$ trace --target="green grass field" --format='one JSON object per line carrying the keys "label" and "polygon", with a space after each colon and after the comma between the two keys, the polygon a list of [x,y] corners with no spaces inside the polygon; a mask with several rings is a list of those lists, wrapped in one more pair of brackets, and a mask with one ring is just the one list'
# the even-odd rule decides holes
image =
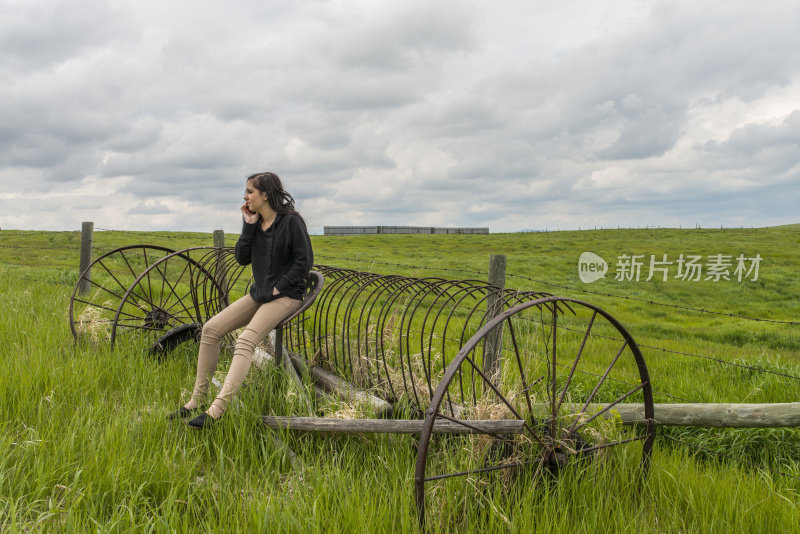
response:
{"label": "green grass field", "polygon": [[[79,232],[0,231],[0,348],[0,531],[99,531],[416,531],[413,488],[416,439],[410,436],[280,434],[306,466],[296,468],[257,418],[266,411],[286,415],[299,413],[299,402],[282,370],[252,370],[235,406],[212,431],[199,433],[164,418],[187,399],[193,382],[196,348],[186,343],[161,362],[151,358],[142,344],[130,339],[111,349],[106,344],[74,343],[68,324],[69,299],[78,276]],[[643,348],[658,402],[795,402],[800,395],[800,361],[800,249],[800,225],[757,229],[609,230],[465,236],[423,235],[312,237],[317,263],[379,273],[485,279],[490,253],[507,255],[507,287],[544,291],[600,305],[623,323]],[[580,464],[552,478],[534,477],[512,486],[471,476],[465,486],[439,497],[429,523],[433,531],[610,532],[800,532],[800,433],[794,429],[691,429],[659,429],[648,479],[639,485],[634,467],[624,461]],[[758,280],[680,280],[674,263],[668,280],[647,279],[650,254],[660,260],[664,254],[673,262],[681,255],[761,257]],[[211,234],[124,232],[95,232],[94,255],[136,242],[179,248],[212,244]],[[588,285],[578,279],[578,257],[589,250],[609,262],[607,277]],[[615,281],[615,264],[622,255],[644,256],[640,281]],[[221,357],[222,371],[230,357]]]}

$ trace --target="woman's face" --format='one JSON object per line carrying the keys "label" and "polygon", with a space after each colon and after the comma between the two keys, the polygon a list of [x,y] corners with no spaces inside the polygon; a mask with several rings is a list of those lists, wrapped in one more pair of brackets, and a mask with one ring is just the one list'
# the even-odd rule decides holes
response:
{"label": "woman's face", "polygon": [[257,189],[254,185],[253,180],[249,180],[247,183],[244,198],[246,205],[251,212],[259,212],[264,206],[269,206],[265,193]]}

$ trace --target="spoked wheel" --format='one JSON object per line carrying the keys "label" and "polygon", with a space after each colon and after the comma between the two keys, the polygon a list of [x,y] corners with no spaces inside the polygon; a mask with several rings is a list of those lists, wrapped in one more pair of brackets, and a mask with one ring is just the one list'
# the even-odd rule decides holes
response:
{"label": "spoked wheel", "polygon": [[[182,325],[201,324],[220,307],[228,305],[227,294],[215,273],[204,265],[206,256],[215,250],[209,247],[200,247],[174,252],[153,263],[136,278],[124,294],[114,316],[111,331],[111,345],[123,337],[139,337],[151,346],[167,332],[175,330]],[[208,284],[215,285],[213,301],[204,300],[198,296],[197,288]]]}
{"label": "spoked wheel", "polygon": [[[420,523],[441,522],[448,525],[465,506],[487,500],[487,491],[494,497],[512,497],[551,475],[589,465],[601,465],[631,472],[632,479],[647,472],[654,436],[652,390],[645,362],[634,339],[620,323],[603,310],[588,303],[560,297],[547,297],[515,306],[489,321],[465,344],[447,368],[427,410],[417,456],[415,490]],[[619,418],[614,416],[614,407],[622,403],[641,403],[645,415],[639,426],[623,427]],[[450,422],[472,433],[467,436],[432,436],[437,426]]]}
{"label": "spoked wheel", "polygon": [[[138,276],[159,260],[176,251],[165,247],[149,245],[132,245],[115,249],[95,259],[81,275],[73,291],[69,306],[70,326],[73,335],[76,339],[83,338],[98,341],[110,339],[116,312],[126,293]],[[89,280],[89,292],[84,295],[79,294],[79,287],[84,280]]]}

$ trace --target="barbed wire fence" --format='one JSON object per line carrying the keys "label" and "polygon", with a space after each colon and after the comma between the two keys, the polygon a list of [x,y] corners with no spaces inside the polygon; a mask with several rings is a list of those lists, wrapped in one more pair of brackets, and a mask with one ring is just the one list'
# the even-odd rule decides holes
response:
{"label": "barbed wire fence", "polygon": [[[799,321],[769,319],[682,305],[564,285],[513,273],[505,273],[508,278],[522,280],[531,283],[573,292],[629,301],[655,306],[746,321],[769,323],[789,328],[800,326]],[[441,266],[420,265],[327,255],[318,255],[317,259],[327,261],[342,261],[351,263],[385,267],[394,267],[416,271],[431,271],[466,275],[484,280],[487,275],[487,271],[474,270]],[[784,470],[761,464],[689,441],[661,432],[660,436],[670,441],[704,454],[711,455],[737,462],[746,467],[759,469],[788,478],[800,481],[800,476],[788,473]],[[640,344],[640,347],[669,354],[712,361],[718,364],[800,382],[800,375],[776,371],[742,363],[733,362],[712,356],[681,351],[659,346]],[[183,241],[191,240],[209,242],[209,235],[183,236],[103,229],[96,229],[124,235]],[[16,273],[14,278],[37,283],[71,286],[75,283],[53,278],[42,278]],[[9,249],[32,250],[52,252],[54,247],[0,244],[0,248]],[[700,403],[700,401],[660,391],[654,390],[654,395],[664,398],[689,403]],[[100,256],[115,249],[113,248],[92,247],[93,252]]]}

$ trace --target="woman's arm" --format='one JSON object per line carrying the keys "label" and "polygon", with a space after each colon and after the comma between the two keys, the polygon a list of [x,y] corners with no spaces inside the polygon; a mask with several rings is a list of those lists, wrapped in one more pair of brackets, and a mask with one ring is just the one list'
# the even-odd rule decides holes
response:
{"label": "woman's arm", "polygon": [[245,203],[241,207],[243,219],[243,228],[235,247],[235,258],[240,265],[247,265],[251,263],[252,257],[252,246],[256,231],[258,220],[258,214],[249,211]]}
{"label": "woman's arm", "polygon": [[305,279],[313,264],[313,252],[309,235],[305,224],[302,218],[298,215],[291,215],[287,217],[289,239],[291,244],[291,252],[292,264],[289,270],[278,281],[275,285],[273,294],[283,293],[289,288],[299,286]]}

